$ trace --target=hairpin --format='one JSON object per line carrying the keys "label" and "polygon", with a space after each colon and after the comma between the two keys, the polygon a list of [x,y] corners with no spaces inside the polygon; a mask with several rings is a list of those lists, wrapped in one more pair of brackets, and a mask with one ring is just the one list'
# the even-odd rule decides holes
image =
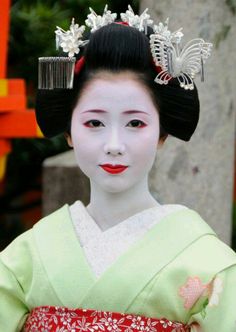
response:
{"label": "hairpin", "polygon": [[85,41],[82,40],[84,31],[85,31],[85,26],[83,25],[79,27],[79,25],[74,23],[74,19],[73,17],[70,27],[69,31],[65,31],[61,28],[57,26],[57,30],[55,31],[56,37],[56,48],[59,49],[59,45],[60,46],[66,54],[68,52],[68,57],[73,57],[74,55],[79,53],[79,47],[83,46],[89,41],[85,40]]}
{"label": "hairpin", "polygon": [[59,26],[55,32],[56,36],[56,48],[61,47],[64,52],[68,52],[68,57],[43,57],[39,58],[38,71],[39,72],[38,79],[38,89],[72,89],[73,87],[74,72],[76,59],[73,55],[79,53],[80,47],[85,45],[88,41],[87,40],[83,41],[82,38],[85,30],[85,26],[78,27],[80,26],[75,23],[73,17],[70,27],[69,31],[65,31],[61,28]]}
{"label": "hairpin", "polygon": [[[204,66],[205,60],[211,55],[212,44],[205,42],[202,38],[197,38],[190,41],[181,49],[180,46],[183,35],[181,28],[174,32],[171,32],[168,27],[169,19],[163,24],[161,21],[158,25],[154,24],[148,13],[148,9],[145,9],[141,15],[135,15],[131,6],[129,4],[127,12],[120,14],[122,22],[139,30],[147,35],[147,27],[153,28],[153,33],[150,37],[150,47],[154,63],[159,72],[154,81],[160,85],[167,84],[173,78],[177,78],[181,87],[187,90],[194,89],[194,85],[193,80],[196,74],[200,73],[202,82],[204,80]],[[64,52],[68,53],[68,57],[53,57],[39,58],[39,89],[45,89],[64,88],[69,89],[73,88],[73,78],[76,58],[73,55],[80,53],[80,48],[87,44],[89,40],[83,40],[83,34],[85,30],[85,25],[80,26],[72,20],[69,31],[65,31],[58,26],[55,32],[56,36],[56,44],[57,50],[60,46]],[[96,14],[92,7],[84,23],[90,28],[92,33],[104,26],[113,23],[117,17],[117,14],[110,11],[106,5],[102,16]],[[78,74],[78,68],[82,68],[83,61],[75,69]]]}
{"label": "hairpin", "polygon": [[153,58],[155,65],[161,67],[161,69],[154,81],[159,84],[167,84],[171,78],[177,78],[181,87],[187,90],[190,89],[190,90],[194,89],[193,80],[196,74],[201,73],[201,80],[204,81],[204,66],[205,60],[211,55],[212,44],[205,42],[202,38],[197,38],[190,41],[180,50],[180,45],[182,37],[183,37],[182,28],[172,33],[168,30],[168,24],[169,20],[167,19],[164,26],[163,22],[153,26],[154,33],[150,37],[150,45]]}
{"label": "hairpin", "polygon": [[134,27],[140,31],[145,32],[146,35],[147,33],[147,28],[148,26],[152,27],[153,25],[153,20],[150,19],[150,15],[146,13],[148,12],[148,8],[145,9],[141,15],[135,15],[133,10],[131,6],[129,4],[128,6],[128,10],[126,10],[126,13],[121,13],[120,16],[122,21],[126,23],[130,26]]}
{"label": "hairpin", "polygon": [[96,12],[91,8],[89,8],[90,12],[91,13],[87,16],[87,20],[85,20],[85,24],[90,28],[91,28],[91,32],[93,32],[104,26],[114,22],[117,17],[117,14],[115,13],[111,13],[110,9],[109,11],[108,9],[108,5],[106,5],[102,16],[96,14]]}

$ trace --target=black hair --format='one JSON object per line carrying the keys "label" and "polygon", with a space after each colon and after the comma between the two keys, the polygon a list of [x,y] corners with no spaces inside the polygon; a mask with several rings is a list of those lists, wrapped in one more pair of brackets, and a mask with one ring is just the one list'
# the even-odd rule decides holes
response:
{"label": "black hair", "polygon": [[36,98],[36,114],[37,120],[42,131],[46,137],[52,137],[64,132],[70,132],[70,124],[72,112],[83,89],[90,80],[101,70],[117,73],[124,71],[130,71],[136,73],[137,79],[140,80],[149,91],[158,110],[160,118],[160,138],[169,134],[185,141],[189,141],[196,128],[199,118],[199,102],[197,89],[195,85],[194,90],[186,90],[181,87],[177,79],[171,79],[167,85],[161,85],[154,82],[157,73],[154,66],[149,44],[149,37],[135,28],[116,23],[112,23],[99,29],[90,35],[89,42],[80,53],[79,57],[84,56],[85,60],[85,64],[79,74],[75,76],[73,89],[38,90]]}

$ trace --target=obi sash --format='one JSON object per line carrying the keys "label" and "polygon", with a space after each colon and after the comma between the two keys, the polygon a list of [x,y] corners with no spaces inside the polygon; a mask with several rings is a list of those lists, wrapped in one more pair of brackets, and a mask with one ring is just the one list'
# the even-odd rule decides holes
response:
{"label": "obi sash", "polygon": [[159,319],[130,314],[104,311],[100,311],[88,309],[70,309],[65,307],[49,306],[41,306],[33,309],[27,319],[22,332],[92,332],[138,332],[142,331],[149,332],[190,332],[191,328],[190,325],[183,324],[178,322],[174,322],[163,318]]}

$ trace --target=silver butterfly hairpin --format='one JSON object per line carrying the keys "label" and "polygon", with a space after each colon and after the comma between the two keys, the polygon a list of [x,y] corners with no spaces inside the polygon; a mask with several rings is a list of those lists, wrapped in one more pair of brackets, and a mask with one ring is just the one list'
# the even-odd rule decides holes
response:
{"label": "silver butterfly hairpin", "polygon": [[177,78],[181,87],[187,90],[190,89],[190,90],[194,89],[194,85],[193,80],[196,74],[201,73],[201,80],[204,81],[204,66],[205,60],[211,55],[212,44],[206,42],[200,38],[193,39],[186,44],[181,51],[179,46],[182,38],[183,37],[182,28],[173,33],[170,32],[168,28],[168,18],[164,26],[163,22],[158,25],[154,26],[154,33],[150,37],[150,43],[152,55],[156,66],[160,66],[161,69],[154,81],[159,84],[167,84],[172,77]]}

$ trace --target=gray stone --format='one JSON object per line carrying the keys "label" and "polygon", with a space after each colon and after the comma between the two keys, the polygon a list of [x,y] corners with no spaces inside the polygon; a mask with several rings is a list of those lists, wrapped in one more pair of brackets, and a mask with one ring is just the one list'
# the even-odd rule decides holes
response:
{"label": "gray stone", "polygon": [[48,158],[44,161],[43,168],[43,215],[46,215],[54,211],[58,208],[65,204],[72,204],[75,200],[79,199],[87,206],[89,202],[90,187],[88,178],[82,172],[78,167],[76,163],[73,151],[69,151],[53,157]]}

